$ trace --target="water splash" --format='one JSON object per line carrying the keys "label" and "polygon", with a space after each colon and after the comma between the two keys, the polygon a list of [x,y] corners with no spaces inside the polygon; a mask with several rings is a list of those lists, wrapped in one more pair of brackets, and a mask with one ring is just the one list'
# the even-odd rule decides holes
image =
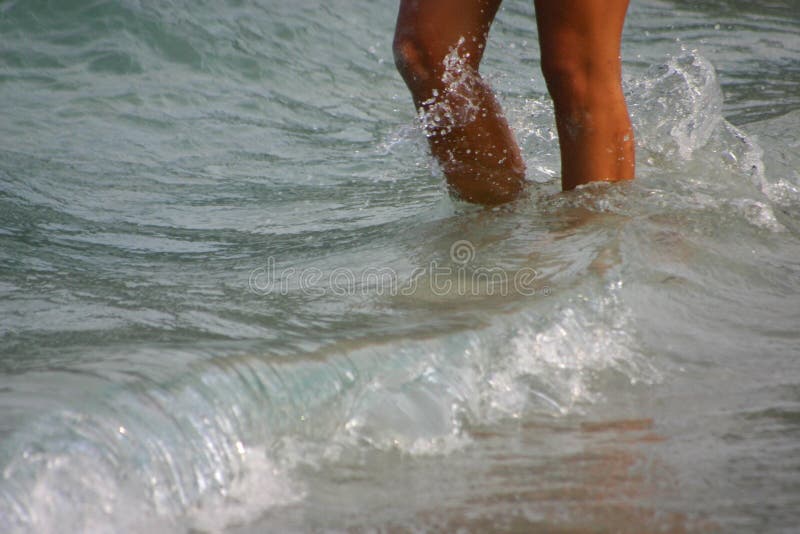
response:
{"label": "water splash", "polygon": [[469,54],[460,50],[466,39],[462,36],[445,57],[442,62],[442,93],[435,89],[431,97],[423,102],[418,112],[418,120],[427,138],[448,135],[455,129],[461,127],[474,121],[482,111],[479,105],[470,95],[477,94],[477,86],[484,83],[476,71],[468,64]]}
{"label": "water splash", "polygon": [[706,145],[722,120],[722,94],[715,70],[709,61],[693,51],[670,59],[666,64],[655,66],[648,71],[641,80],[630,88],[629,104],[634,129],[638,132],[638,145],[667,160],[678,157],[686,161],[698,150]]}

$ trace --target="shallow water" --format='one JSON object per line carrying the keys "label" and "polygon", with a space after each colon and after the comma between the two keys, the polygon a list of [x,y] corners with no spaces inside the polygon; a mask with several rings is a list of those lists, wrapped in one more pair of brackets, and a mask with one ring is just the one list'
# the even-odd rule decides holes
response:
{"label": "shallow water", "polygon": [[527,198],[494,211],[481,210],[448,200],[390,53],[395,2],[284,5],[271,2],[0,2],[0,371],[0,531],[17,532],[512,531],[656,531],[789,532],[800,522],[800,216],[800,39],[798,2],[637,2],[631,6],[624,40],[625,84],[637,137],[638,181],[560,194],[552,110],[541,78],[532,5],[507,0],[495,25],[482,70],[497,90],[522,146],[532,183]]}

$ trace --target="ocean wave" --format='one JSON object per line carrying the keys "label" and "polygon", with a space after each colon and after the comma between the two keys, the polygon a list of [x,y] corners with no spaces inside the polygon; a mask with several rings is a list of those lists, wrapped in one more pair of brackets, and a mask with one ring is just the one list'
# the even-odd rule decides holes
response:
{"label": "ocean wave", "polygon": [[[720,77],[702,52],[686,48],[648,68],[626,86],[637,136],[638,180],[629,184],[593,184],[565,196],[557,188],[559,156],[551,106],[539,79],[530,90],[517,70],[487,76],[498,86],[532,172],[529,197],[495,211],[477,211],[447,199],[413,118],[413,110],[391,64],[389,1],[340,12],[336,7],[261,3],[164,2],[5,2],[0,7],[2,82],[10,85],[8,108],[24,110],[8,120],[0,154],[1,292],[17,309],[0,319],[8,412],[1,425],[0,531],[217,531],[277,508],[303,502],[307,492],[301,472],[369,451],[414,458],[448,456],[471,447],[483,427],[531,419],[551,422],[582,416],[634,389],[652,387],[712,365],[737,347],[761,343],[748,321],[753,312],[770,324],[770,334],[793,341],[795,280],[783,248],[795,246],[798,233],[797,110],[757,123],[734,126],[726,118]],[[497,30],[513,36],[498,63],[531,63],[522,30],[532,23],[528,6],[512,4]],[[257,275],[276,256],[285,285],[270,293]],[[342,270],[358,280],[340,295],[329,283]],[[467,294],[457,292],[462,272],[482,276]],[[394,292],[369,276],[383,267],[391,273]],[[713,349],[692,348],[722,324]],[[530,283],[506,293],[509,280]]]}

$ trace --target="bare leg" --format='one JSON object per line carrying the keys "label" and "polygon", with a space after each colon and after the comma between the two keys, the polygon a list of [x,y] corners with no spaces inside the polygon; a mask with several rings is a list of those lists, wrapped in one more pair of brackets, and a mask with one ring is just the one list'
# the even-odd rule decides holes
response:
{"label": "bare leg", "polygon": [[426,132],[432,153],[441,165],[451,192],[467,201],[490,205],[503,203],[517,198],[524,185],[525,165],[514,137],[490,88],[481,77],[478,71],[489,29],[502,0],[401,0],[394,42],[396,64],[412,94],[415,105],[424,115]]}
{"label": "bare leg", "polygon": [[542,59],[542,68],[549,91],[554,101],[561,153],[562,187],[567,190],[591,181],[615,181],[634,178],[634,138],[621,85],[621,68],[620,49],[622,29],[629,0],[535,0],[535,5]]}

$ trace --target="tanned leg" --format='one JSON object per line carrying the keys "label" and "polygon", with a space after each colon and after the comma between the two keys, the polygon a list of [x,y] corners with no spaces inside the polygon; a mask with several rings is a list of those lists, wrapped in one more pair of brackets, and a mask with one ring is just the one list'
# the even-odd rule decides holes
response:
{"label": "tanned leg", "polygon": [[518,146],[492,90],[478,72],[490,26],[502,0],[401,0],[394,42],[394,52],[397,66],[411,92],[416,108],[420,110],[432,153],[441,165],[451,192],[464,200],[489,205],[500,204],[517,198],[524,185],[525,166]]}
{"label": "tanned leg", "polygon": [[621,85],[621,70],[620,47],[623,24],[629,0],[535,0],[535,5],[542,59],[542,68],[549,91],[554,102],[561,154],[562,176],[562,188],[568,190],[591,181],[615,181],[634,178],[634,138]]}

